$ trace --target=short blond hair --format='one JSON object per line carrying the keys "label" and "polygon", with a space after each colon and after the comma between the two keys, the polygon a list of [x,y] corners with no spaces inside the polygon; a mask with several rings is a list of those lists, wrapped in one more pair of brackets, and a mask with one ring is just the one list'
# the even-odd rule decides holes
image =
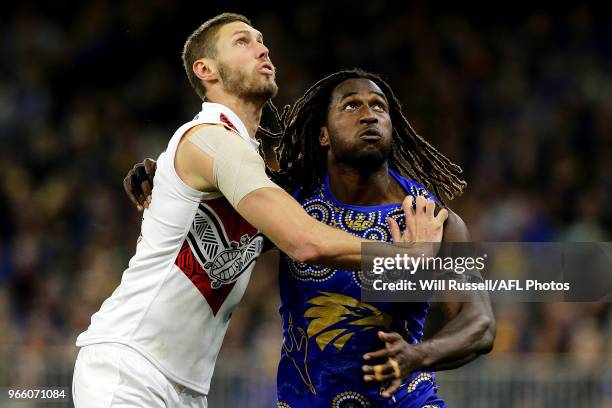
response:
{"label": "short blond hair", "polygon": [[230,23],[238,21],[251,25],[250,20],[243,15],[232,13],[223,13],[208,20],[198,27],[187,39],[184,45],[182,56],[183,64],[188,78],[191,85],[202,100],[206,100],[206,89],[203,83],[195,74],[192,67],[195,61],[201,58],[215,58],[217,54],[217,49],[216,44],[218,31],[223,26]]}

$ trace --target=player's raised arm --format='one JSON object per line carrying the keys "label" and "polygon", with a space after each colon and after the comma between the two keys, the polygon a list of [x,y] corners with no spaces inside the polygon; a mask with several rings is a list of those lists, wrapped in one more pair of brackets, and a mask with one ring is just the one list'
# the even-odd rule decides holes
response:
{"label": "player's raised arm", "polygon": [[[204,126],[191,129],[184,137],[177,151],[175,166],[180,178],[191,187],[201,191],[219,190],[246,220],[270,239],[278,248],[297,261],[324,265],[332,267],[359,268],[361,260],[361,244],[363,240],[319,222],[308,215],[297,201],[267,177],[263,160],[256,151],[236,134],[220,126]],[[411,206],[405,206],[406,218],[418,217],[420,228],[408,230],[398,238],[403,242],[431,242],[441,235],[442,226],[446,218],[444,213],[437,216],[425,211],[425,199],[416,201],[421,211],[413,211]]]}

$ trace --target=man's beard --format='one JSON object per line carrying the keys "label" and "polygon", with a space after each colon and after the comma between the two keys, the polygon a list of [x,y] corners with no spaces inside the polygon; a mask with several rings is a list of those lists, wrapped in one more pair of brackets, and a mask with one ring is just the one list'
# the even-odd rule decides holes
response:
{"label": "man's beard", "polygon": [[347,151],[340,146],[330,137],[330,147],[333,151],[333,155],[336,161],[356,170],[357,171],[362,174],[368,174],[377,170],[386,163],[388,162],[392,155],[392,147],[391,143],[378,149],[367,148],[363,150],[357,151],[352,150]]}
{"label": "man's beard", "polygon": [[256,74],[250,76],[238,69],[232,69],[227,65],[219,61],[218,66],[219,75],[223,83],[225,91],[231,94],[236,95],[245,100],[251,101],[255,101],[263,103],[272,98],[276,95],[278,88],[274,81],[264,80]]}

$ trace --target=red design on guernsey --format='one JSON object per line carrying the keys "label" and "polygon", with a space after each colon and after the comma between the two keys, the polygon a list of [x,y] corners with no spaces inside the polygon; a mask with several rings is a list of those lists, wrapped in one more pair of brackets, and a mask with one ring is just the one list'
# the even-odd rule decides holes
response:
{"label": "red design on guernsey", "polygon": [[187,241],[185,241],[177,257],[175,264],[184,272],[204,297],[208,303],[215,316],[234,286],[235,282],[225,285],[220,286],[219,288],[213,289],[211,283],[212,281],[209,276],[199,263],[193,253]]}
{"label": "red design on guernsey", "polygon": [[229,240],[239,242],[240,238],[245,234],[253,237],[258,231],[245,220],[230,204],[225,197],[220,197],[212,200],[203,200],[201,203],[210,208],[218,217],[222,223],[226,234]]}
{"label": "red design on guernsey", "polygon": [[237,132],[239,131],[237,129],[234,125],[222,112],[220,115],[220,119],[223,123],[231,128]]}
{"label": "red design on guernsey", "polygon": [[[186,238],[176,259],[175,263],[192,282],[204,297],[211,308],[213,315],[216,315],[235,285],[235,281],[250,263],[241,267],[235,275],[225,275],[226,281],[219,280],[214,271],[216,266],[214,260],[216,256],[224,252],[234,252],[238,247],[242,256],[249,248],[245,248],[245,242],[250,244],[258,231],[239,215],[224,197],[210,200],[203,200],[201,204],[208,212],[213,214],[217,222],[200,221],[196,228],[195,220],[190,230],[192,237],[206,245],[215,245],[214,250],[208,254],[208,259],[201,259],[204,265],[199,262]],[[216,235],[217,239],[210,239],[211,235]],[[226,236],[227,240],[218,237]]]}

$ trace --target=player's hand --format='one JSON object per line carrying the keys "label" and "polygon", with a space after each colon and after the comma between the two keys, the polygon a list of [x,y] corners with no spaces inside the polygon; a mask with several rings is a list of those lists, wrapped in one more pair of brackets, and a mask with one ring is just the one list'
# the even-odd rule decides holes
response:
{"label": "player's hand", "polygon": [[402,204],[402,208],[404,212],[406,228],[402,234],[398,224],[393,218],[387,218],[394,243],[441,242],[443,234],[443,225],[448,217],[448,212],[444,207],[435,215],[436,205],[434,201],[426,199],[422,196],[415,197],[408,195],[404,200]]}
{"label": "player's hand", "polygon": [[410,374],[420,368],[422,359],[422,355],[411,345],[404,340],[401,335],[395,332],[384,332],[380,331],[377,336],[385,343],[385,348],[377,351],[365,354],[363,359],[367,362],[385,359],[385,363],[376,365],[367,365],[362,366],[365,382],[371,382],[373,381],[390,384],[381,392],[383,397],[390,398],[399,388],[404,380],[410,376]]}
{"label": "player's hand", "polygon": [[138,211],[142,212],[144,208],[148,208],[151,201],[151,195],[153,187],[153,180],[156,170],[156,161],[152,159],[148,158],[141,163],[136,164],[127,174],[123,182],[124,189],[128,197]]}

